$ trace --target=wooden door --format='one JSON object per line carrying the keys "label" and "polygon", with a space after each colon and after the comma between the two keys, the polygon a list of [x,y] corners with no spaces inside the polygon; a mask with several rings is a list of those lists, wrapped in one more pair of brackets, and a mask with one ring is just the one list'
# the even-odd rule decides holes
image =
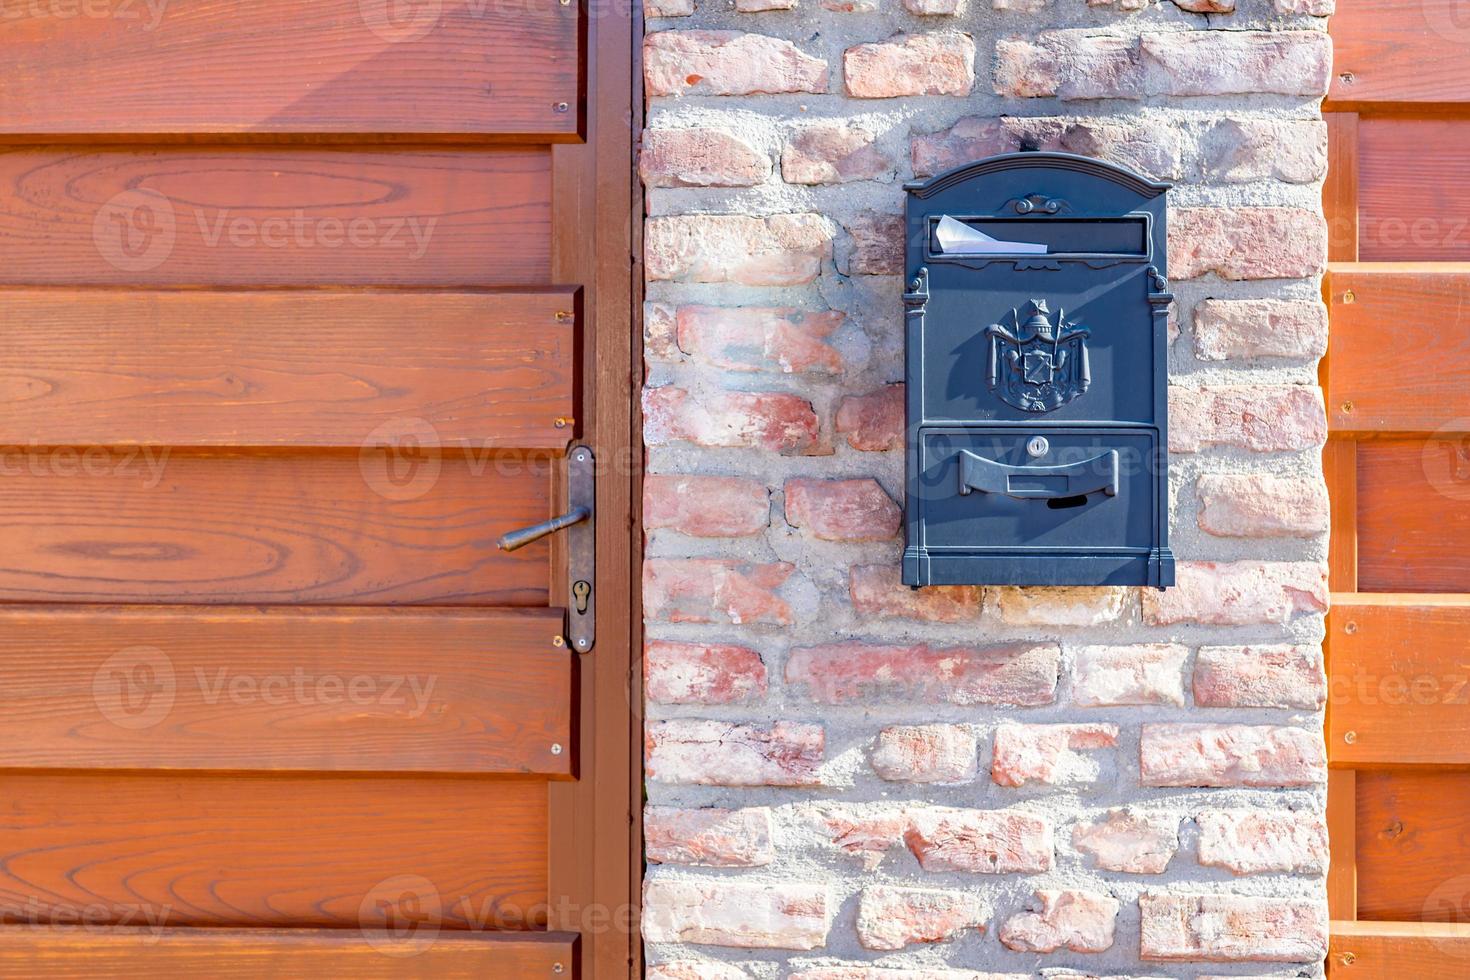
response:
{"label": "wooden door", "polygon": [[578,652],[566,639],[567,545],[555,537],[506,553],[495,539],[565,508],[569,449],[627,464],[631,424],[631,32],[628,18],[567,1],[107,0],[94,4],[17,4],[0,36],[0,527],[0,974],[7,976],[395,976],[542,978],[627,975],[635,958],[629,603],[632,476],[627,465],[599,466],[596,489],[596,647]]}
{"label": "wooden door", "polygon": [[1341,0],[1331,24],[1337,74],[1329,97],[1330,171],[1325,200],[1332,236],[1327,294],[1331,315],[1330,347],[1323,369],[1331,435],[1325,458],[1334,507],[1330,558],[1333,607],[1328,619],[1331,870],[1332,977],[1359,980],[1445,980],[1470,976],[1470,187],[1463,176],[1470,161],[1470,10],[1456,0]]}

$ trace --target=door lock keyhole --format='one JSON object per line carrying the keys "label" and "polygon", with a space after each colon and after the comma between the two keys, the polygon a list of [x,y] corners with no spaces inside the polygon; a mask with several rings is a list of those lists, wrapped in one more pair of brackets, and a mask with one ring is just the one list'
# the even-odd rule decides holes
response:
{"label": "door lock keyhole", "polygon": [[572,592],[576,605],[578,615],[586,614],[592,588],[590,583],[584,580],[580,580],[573,583]]}

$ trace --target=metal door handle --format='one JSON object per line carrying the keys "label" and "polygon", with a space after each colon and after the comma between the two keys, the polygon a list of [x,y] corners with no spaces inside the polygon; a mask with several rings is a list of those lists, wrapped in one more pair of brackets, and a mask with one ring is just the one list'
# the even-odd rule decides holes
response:
{"label": "metal door handle", "polygon": [[591,509],[584,506],[575,508],[564,514],[541,523],[506,533],[497,539],[497,546],[502,550],[509,552],[517,550],[555,532],[588,520],[591,516]]}
{"label": "metal door handle", "polygon": [[1119,481],[1119,459],[1117,451],[1108,451],[1090,459],[1073,464],[1055,465],[1011,466],[978,456],[962,449],[958,454],[960,460],[959,479],[961,496],[975,491],[999,494],[1021,499],[1053,499],[1081,496],[1100,491],[1109,496],[1117,496]]}

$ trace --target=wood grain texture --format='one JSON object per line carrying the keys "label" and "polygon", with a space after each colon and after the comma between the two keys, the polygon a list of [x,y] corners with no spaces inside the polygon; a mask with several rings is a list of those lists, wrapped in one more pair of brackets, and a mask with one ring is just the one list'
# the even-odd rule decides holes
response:
{"label": "wood grain texture", "polygon": [[1338,980],[1463,980],[1470,957],[1470,924],[1406,923],[1332,921],[1330,925],[1330,951],[1327,962],[1329,979]]}
{"label": "wood grain texture", "polygon": [[1334,44],[1333,75],[1328,101],[1328,109],[1381,108],[1384,104],[1403,103],[1423,105],[1470,102],[1470,20],[1459,0],[1377,0],[1371,3],[1341,3],[1328,24]]}
{"label": "wood grain texture", "polygon": [[232,292],[0,289],[0,444],[270,447],[363,447],[378,429],[416,419],[441,446],[472,450],[564,447],[568,432],[556,420],[574,416],[574,294],[567,290],[538,293],[442,293],[289,291]]}
{"label": "wood grain texture", "polygon": [[326,610],[294,608],[0,607],[0,654],[8,708],[0,716],[0,768],[275,770],[485,773],[571,775],[574,662],[570,653],[552,643],[563,629],[560,609],[480,612],[412,609]]}
{"label": "wood grain texture", "polygon": [[1323,468],[1330,499],[1329,586],[1333,591],[1354,592],[1357,588],[1357,443],[1349,439],[1330,437],[1323,449]]}
{"label": "wood grain texture", "polygon": [[1359,229],[1358,114],[1344,112],[1324,113],[1328,136],[1329,171],[1323,189],[1324,214],[1329,228],[1329,262],[1357,261]]}
{"label": "wood grain texture", "polygon": [[90,928],[78,935],[75,929],[33,930],[28,927],[0,927],[0,972],[8,976],[43,976],[60,980],[90,980],[97,977],[142,980],[172,977],[256,978],[280,977],[436,980],[535,980],[556,975],[575,977],[578,937],[567,933],[458,933],[428,930],[419,933],[367,932],[327,929],[204,929]]}
{"label": "wood grain texture", "polygon": [[276,0],[266,4],[218,0],[191,0],[162,4],[141,2],[108,5],[105,16],[56,16],[53,5],[21,4],[7,18],[0,73],[0,132],[25,134],[190,133],[450,133],[566,137],[576,134],[579,75],[578,6],[538,0],[512,4],[465,0],[403,6],[387,0]]}
{"label": "wood grain texture", "polygon": [[396,604],[545,606],[547,601],[548,553],[544,540],[509,555],[494,546],[498,535],[549,517],[548,464],[544,459],[426,453],[416,444],[401,444],[333,454],[170,453],[165,450],[37,449],[0,446],[0,531],[7,543],[0,561],[0,601],[391,605]]}
{"label": "wood grain texture", "polygon": [[313,147],[119,148],[22,147],[0,150],[0,284],[26,285],[225,286],[419,285],[428,286],[529,286],[549,283],[550,156],[546,149],[326,149]]}
{"label": "wood grain texture", "polygon": [[[1362,261],[1470,261],[1470,192],[1461,176],[1470,165],[1470,119],[1446,117],[1410,118],[1365,116],[1359,123],[1358,195],[1359,257]],[[1432,207],[1415,207],[1408,203],[1419,199],[1429,190],[1434,198]],[[1432,78],[1439,74],[1437,69],[1422,75]],[[1470,41],[1470,20],[1465,38]]]}
{"label": "wood grain texture", "polygon": [[1403,592],[1464,593],[1470,580],[1470,435],[1454,434],[1427,440],[1366,440],[1358,444],[1358,587],[1361,592]]}
{"label": "wood grain texture", "polygon": [[1372,595],[1336,596],[1329,618],[1331,707],[1327,734],[1334,765],[1470,765],[1470,658],[1466,654],[1466,636],[1470,634],[1470,596],[1447,597],[1442,602],[1430,603],[1401,596],[1408,602],[1380,603]]}
{"label": "wood grain texture", "polygon": [[166,926],[280,926],[402,928],[405,922],[434,912],[446,928],[488,930],[544,927],[546,892],[546,782],[536,779],[487,779],[482,777],[298,776],[6,772],[0,775],[0,919],[12,923],[76,921],[82,910],[92,909],[94,924]]}
{"label": "wood grain texture", "polygon": [[1356,849],[1359,919],[1404,922],[1470,922],[1470,811],[1464,804],[1470,793],[1470,772],[1360,771],[1357,777],[1357,840]]}
{"label": "wood grain texture", "polygon": [[[1357,919],[1356,830],[1356,772],[1351,769],[1331,769],[1328,778],[1326,819],[1329,833],[1331,858],[1327,878],[1327,894],[1330,916],[1334,919]],[[1335,750],[1335,746],[1329,745],[1329,750]]]}

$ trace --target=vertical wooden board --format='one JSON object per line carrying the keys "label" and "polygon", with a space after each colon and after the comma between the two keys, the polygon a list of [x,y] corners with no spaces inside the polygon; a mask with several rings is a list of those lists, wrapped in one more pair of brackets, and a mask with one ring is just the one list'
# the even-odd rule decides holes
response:
{"label": "vertical wooden board", "polygon": [[1328,26],[1334,43],[1333,76],[1327,104],[1330,110],[1390,103],[1436,104],[1470,102],[1470,19],[1459,0],[1376,0],[1372,2],[1339,2]]}
{"label": "vertical wooden board", "polygon": [[[1391,116],[1364,116],[1359,125],[1359,258],[1363,261],[1465,261],[1470,258],[1470,191],[1462,177],[1470,163],[1470,119],[1450,117],[1407,118]],[[1428,207],[1406,207],[1406,202],[1423,197],[1428,192],[1434,204]],[[1438,78],[1441,66],[1421,73],[1424,78]],[[1465,39],[1470,43],[1470,22]]]}
{"label": "vertical wooden board", "polygon": [[1470,772],[1392,770],[1357,772],[1356,858],[1359,919],[1396,922],[1470,922],[1470,810],[1464,803],[1470,796]]}
{"label": "vertical wooden board", "polygon": [[1358,261],[1359,218],[1358,181],[1358,115],[1354,113],[1331,112],[1324,115],[1328,134],[1329,169],[1323,190],[1324,213],[1329,227],[1329,261],[1338,262]]}
{"label": "vertical wooden board", "polygon": [[85,148],[11,147],[0,153],[0,285],[113,285],[318,286],[336,284],[435,286],[519,286],[548,284],[550,241],[550,154],[545,148],[487,149],[244,147]]}
{"label": "vertical wooden board", "polygon": [[71,6],[71,10],[104,12],[60,17],[57,4],[18,4],[7,16],[0,68],[0,134],[327,133],[436,133],[565,138],[577,133],[580,73],[579,6],[536,0],[510,4],[476,0],[402,4],[389,0],[275,0],[269,3],[242,3],[235,0],[186,0]]}
{"label": "vertical wooden board", "polygon": [[1323,464],[1330,500],[1329,585],[1332,591],[1356,592],[1358,579],[1357,562],[1357,442],[1343,438],[1330,438],[1324,447]]}
{"label": "vertical wooden board", "polygon": [[1340,919],[1352,920],[1357,918],[1357,887],[1355,850],[1356,830],[1355,771],[1348,769],[1331,769],[1328,778],[1327,820],[1330,842],[1331,857],[1327,881],[1327,893],[1330,917],[1335,920]]}
{"label": "vertical wooden board", "polygon": [[0,775],[0,921],[75,924],[84,913],[92,924],[151,927],[237,926],[395,929],[409,921],[437,919],[444,928],[483,931],[545,927],[546,910],[546,784],[541,780],[473,777],[302,776],[190,773],[95,774],[10,771]]}

